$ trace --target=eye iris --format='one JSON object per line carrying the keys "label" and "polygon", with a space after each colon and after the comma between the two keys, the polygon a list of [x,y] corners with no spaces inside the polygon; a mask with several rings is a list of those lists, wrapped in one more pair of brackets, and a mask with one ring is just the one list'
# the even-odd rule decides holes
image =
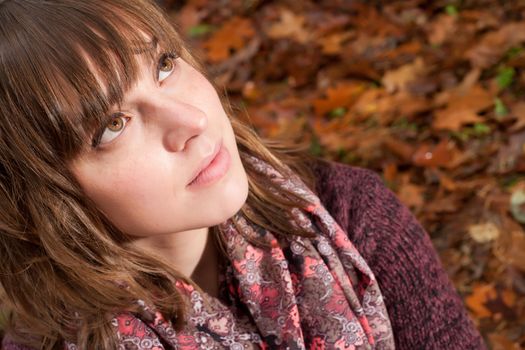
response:
{"label": "eye iris", "polygon": [[161,71],[168,72],[172,70],[173,68],[173,63],[170,57],[165,57],[160,68]]}
{"label": "eye iris", "polygon": [[115,118],[107,125],[108,129],[114,132],[118,132],[118,131],[122,130],[122,129],[124,125],[123,121],[121,117],[117,117],[119,118]]}

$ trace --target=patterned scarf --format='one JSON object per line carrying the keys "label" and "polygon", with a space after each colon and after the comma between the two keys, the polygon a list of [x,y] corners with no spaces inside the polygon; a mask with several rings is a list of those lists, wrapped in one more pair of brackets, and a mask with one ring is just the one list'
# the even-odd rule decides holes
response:
{"label": "patterned scarf", "polygon": [[[262,160],[252,157],[247,160],[260,173],[271,178],[278,188],[290,191],[306,200],[310,205],[292,210],[293,223],[316,233],[315,238],[277,235],[239,217],[235,226],[231,219],[221,224],[229,260],[221,277],[223,300],[201,293],[186,283],[177,282],[178,287],[188,301],[186,326],[180,331],[175,331],[159,312],[142,303],[146,317],[124,313],[118,315],[114,320],[122,349],[230,349],[237,350],[253,348],[278,349],[394,349],[393,333],[379,287],[371,270],[348,238],[347,234],[335,221],[320,202],[319,198],[291,171],[284,176]],[[266,242],[271,248],[260,248],[249,243],[246,236]]]}

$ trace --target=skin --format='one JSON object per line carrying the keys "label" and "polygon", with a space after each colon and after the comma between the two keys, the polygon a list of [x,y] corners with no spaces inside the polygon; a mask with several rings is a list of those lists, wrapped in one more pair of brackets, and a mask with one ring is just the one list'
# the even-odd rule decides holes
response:
{"label": "skin", "polygon": [[[207,79],[190,65],[180,58],[161,60],[166,66],[157,72],[157,62],[147,62],[143,56],[139,56],[140,75],[136,84],[127,93],[120,110],[111,112],[122,112],[123,116],[113,120],[115,125],[109,125],[102,138],[104,142],[97,148],[91,148],[69,164],[72,172],[88,197],[92,199],[100,211],[121,230],[136,238],[134,244],[162,257],[182,273],[189,276],[209,294],[217,295],[217,252],[209,236],[209,227],[219,224],[234,215],[245,203],[248,193],[248,183],[246,174],[241,162],[232,128],[215,89]],[[221,141],[231,156],[230,167],[225,175],[217,181],[204,186],[194,187],[187,185],[204,158],[212,154],[217,143]]]}

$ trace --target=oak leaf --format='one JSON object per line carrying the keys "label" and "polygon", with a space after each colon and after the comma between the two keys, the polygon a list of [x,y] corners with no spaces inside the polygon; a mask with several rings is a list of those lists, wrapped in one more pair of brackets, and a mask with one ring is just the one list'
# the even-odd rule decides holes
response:
{"label": "oak leaf", "polygon": [[401,91],[405,90],[407,86],[410,82],[415,80],[420,77],[426,72],[426,68],[423,60],[421,57],[417,57],[412,63],[402,66],[394,70],[389,71],[385,73],[382,79],[382,83],[386,90],[390,93],[397,91]]}
{"label": "oak leaf", "polygon": [[223,25],[224,26],[217,31],[205,42],[203,44],[207,54],[208,60],[212,62],[220,62],[230,57],[233,52],[244,47],[250,38],[251,39],[255,33],[251,20],[249,19],[238,17],[234,17]]}
{"label": "oak leaf", "polygon": [[289,10],[282,7],[280,15],[280,20],[272,25],[267,29],[267,33],[269,37],[278,39],[281,38],[290,38],[299,42],[300,43],[306,43],[312,37],[305,26],[305,20],[304,16],[298,15]]}

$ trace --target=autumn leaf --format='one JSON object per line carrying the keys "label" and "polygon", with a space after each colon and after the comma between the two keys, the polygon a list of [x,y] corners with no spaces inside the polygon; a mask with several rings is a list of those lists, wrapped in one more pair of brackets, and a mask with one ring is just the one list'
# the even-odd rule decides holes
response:
{"label": "autumn leaf", "polygon": [[516,22],[505,24],[497,30],[485,34],[479,43],[465,53],[465,57],[470,60],[471,64],[475,67],[486,68],[491,66],[499,60],[508,49],[525,41],[525,22]]}
{"label": "autumn leaf", "polygon": [[510,107],[510,111],[509,113],[511,117],[515,119],[515,123],[511,126],[510,131],[514,132],[523,129],[525,126],[525,102],[519,101]]}
{"label": "autumn leaf", "polygon": [[424,204],[424,200],[423,196],[424,192],[424,187],[411,183],[409,178],[409,174],[404,174],[402,177],[401,183],[398,190],[397,194],[402,203],[403,203],[410,208],[419,208]]}
{"label": "autumn leaf", "polygon": [[398,1],[377,3],[368,1],[289,2],[235,1],[226,6],[207,0],[189,0],[180,4],[170,0],[163,3],[173,5],[172,17],[206,61],[210,75],[233,106],[232,116],[248,114],[247,118],[263,138],[284,138],[292,142],[304,140],[311,145],[310,153],[324,158],[367,168],[382,173],[386,182],[411,209],[430,234],[458,291],[469,300],[473,320],[494,350],[509,350],[525,346],[525,333],[521,331],[525,316],[525,233],[521,222],[522,200],[516,200],[517,184],[525,183],[525,102],[525,22],[520,1],[446,2],[432,4],[422,1]]}
{"label": "autumn leaf", "polygon": [[476,284],[471,295],[467,296],[465,299],[466,304],[478,318],[500,317],[504,314],[514,314],[513,309],[516,300],[515,293],[511,290],[507,289],[501,290],[497,290],[493,284]]}
{"label": "autumn leaf", "polygon": [[412,159],[413,163],[418,166],[431,167],[450,167],[455,165],[454,161],[458,155],[453,143],[447,140],[443,140],[435,146],[432,146],[426,143],[419,146],[417,150],[413,153]]}
{"label": "autumn leaf", "polygon": [[456,23],[457,19],[455,16],[451,16],[447,14],[441,14],[436,17],[429,25],[427,28],[427,34],[428,40],[431,45],[441,45],[455,33],[457,29]]}
{"label": "autumn leaf", "polygon": [[231,55],[233,51],[243,48],[249,39],[252,38],[255,33],[253,26],[250,19],[238,17],[234,17],[227,22],[205,42],[204,41],[203,46],[206,50],[208,60],[212,62],[219,62],[226,59]]}
{"label": "autumn leaf", "polygon": [[493,223],[489,222],[482,223],[469,226],[468,231],[470,236],[475,242],[480,243],[487,243],[497,239],[500,234],[500,231],[497,226]]}
{"label": "autumn leaf", "polygon": [[350,32],[342,32],[340,33],[335,33],[325,37],[318,39],[318,41],[322,48],[322,52],[329,55],[333,55],[341,53],[343,46],[344,42],[350,38],[354,35]]}
{"label": "autumn leaf", "polygon": [[304,24],[305,20],[303,16],[295,14],[291,11],[285,8],[282,8],[280,14],[280,20],[277,22],[271,25],[267,31],[268,36],[275,39],[284,38],[290,38],[299,42],[300,43],[305,43],[309,40],[311,36]]}
{"label": "autumn leaf", "polygon": [[386,90],[391,93],[395,91],[402,91],[406,89],[408,83],[423,75],[426,71],[425,65],[423,59],[419,56],[414,62],[400,67],[394,70],[385,73],[382,79],[382,83]]}
{"label": "autumn leaf", "polygon": [[492,95],[485,89],[478,85],[474,85],[471,89],[467,90],[463,95],[460,91],[448,97],[448,104],[446,108],[435,111],[432,126],[438,130],[444,130],[459,131],[461,127],[467,124],[481,123],[485,120],[479,116],[478,113],[492,106],[494,102]]}
{"label": "autumn leaf", "polygon": [[327,89],[325,93],[326,97],[325,98],[317,99],[312,102],[314,107],[315,114],[318,116],[322,116],[335,109],[341,107],[348,107],[353,104],[358,96],[364,91],[364,87],[362,84],[344,83],[340,83],[335,86]]}

